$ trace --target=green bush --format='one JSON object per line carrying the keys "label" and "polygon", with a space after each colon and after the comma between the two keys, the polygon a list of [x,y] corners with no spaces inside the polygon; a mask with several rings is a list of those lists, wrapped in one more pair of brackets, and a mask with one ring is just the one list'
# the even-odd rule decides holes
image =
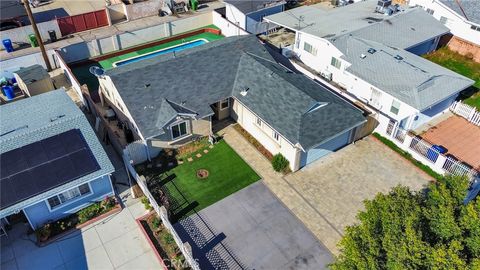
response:
{"label": "green bush", "polygon": [[79,223],[83,223],[97,216],[102,212],[102,208],[100,204],[99,203],[95,203],[81,210],[77,213],[79,221]]}
{"label": "green bush", "polygon": [[289,163],[289,162],[282,154],[278,153],[279,154],[274,155],[272,161],[272,165],[274,170],[278,172],[284,172],[288,169]]}
{"label": "green bush", "polygon": [[150,203],[148,198],[145,196],[144,195],[141,199],[142,204],[144,204],[145,209],[148,210],[152,210],[153,208]]}
{"label": "green bush", "polygon": [[154,217],[152,220],[152,224],[153,228],[158,229],[160,227],[161,223],[161,221],[158,217]]}
{"label": "green bush", "polygon": [[164,239],[163,239],[166,244],[173,244],[175,241],[172,235],[170,234],[166,234],[165,236],[164,234]]}

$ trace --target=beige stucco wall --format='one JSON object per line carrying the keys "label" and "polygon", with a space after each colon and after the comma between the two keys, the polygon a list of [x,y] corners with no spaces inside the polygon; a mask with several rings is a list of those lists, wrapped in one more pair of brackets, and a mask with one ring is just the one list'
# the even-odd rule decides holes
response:
{"label": "beige stucco wall", "polygon": [[262,125],[258,126],[256,123],[256,115],[246,107],[236,100],[234,98],[231,103],[232,111],[231,117],[254,137],[269,151],[273,154],[281,153],[284,156],[289,160],[291,170],[295,171],[299,169],[300,159],[300,150],[295,147],[280,134],[280,137],[278,141],[274,139],[273,134],[274,130],[266,122],[262,120]]}
{"label": "beige stucco wall", "polygon": [[51,91],[55,89],[51,79],[50,78],[50,77],[42,79],[43,80],[36,81],[32,83],[26,84],[23,81],[16,73],[14,73],[14,77],[16,78],[19,88],[26,94],[29,96],[33,96],[47,92]]}

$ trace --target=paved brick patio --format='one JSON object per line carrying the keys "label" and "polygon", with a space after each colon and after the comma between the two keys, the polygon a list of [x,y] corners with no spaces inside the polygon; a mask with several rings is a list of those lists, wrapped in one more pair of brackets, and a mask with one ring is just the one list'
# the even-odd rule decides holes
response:
{"label": "paved brick patio", "polygon": [[454,115],[446,120],[431,128],[420,136],[426,140],[434,144],[443,146],[448,149],[448,154],[452,154],[457,158],[467,163],[475,168],[480,169],[480,127],[476,126],[465,119],[459,116]]}
{"label": "paved brick patio", "polygon": [[397,154],[373,138],[369,137],[348,146],[318,161],[311,164],[300,171],[291,174],[285,177],[278,173],[274,172],[269,161],[265,158],[237,132],[231,127],[227,127],[224,131],[224,138],[235,151],[255,170],[261,175],[265,184],[307,227],[332,253],[338,254],[337,242],[341,239],[346,225],[353,224],[356,220],[356,213],[363,208],[363,200],[372,198],[379,192],[387,192],[390,188],[400,184],[409,186],[415,189],[419,189],[433,179]]}

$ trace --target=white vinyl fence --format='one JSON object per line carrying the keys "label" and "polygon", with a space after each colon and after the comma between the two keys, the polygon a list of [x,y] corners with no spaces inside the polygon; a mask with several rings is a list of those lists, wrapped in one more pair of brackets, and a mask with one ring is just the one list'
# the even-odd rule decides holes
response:
{"label": "white vinyl fence", "polygon": [[442,174],[450,174],[458,176],[465,176],[471,180],[473,180],[480,173],[467,164],[458,160],[451,156],[442,154],[429,143],[421,138],[422,137],[412,135],[406,130],[400,128],[391,123],[387,129],[385,135],[391,139],[397,146],[411,154],[413,158],[432,168],[435,172]]}
{"label": "white vinyl fence", "polygon": [[201,270],[197,262],[194,258],[192,252],[191,245],[187,242],[183,243],[183,242],[175,230],[169,219],[167,211],[164,206],[159,206],[155,199],[148,189],[145,177],[138,175],[132,165],[131,159],[129,156],[128,151],[124,150],[124,154],[123,157],[125,165],[130,173],[135,179],[143,193],[148,199],[151,205],[160,218],[161,218],[162,222],[169,231],[173,237],[177,245],[184,256],[186,261],[193,270]]}
{"label": "white vinyl fence", "polygon": [[[63,71],[66,77],[69,81],[71,83],[72,87],[79,97],[84,105],[86,105],[85,102],[84,95],[83,97],[82,89],[80,84],[74,75],[72,71],[68,66],[64,60],[59,52],[60,51],[54,50],[53,52],[56,60],[56,62]],[[97,90],[95,89],[90,89],[93,90]]]}
{"label": "white vinyl fence", "polygon": [[451,105],[450,110],[454,113],[466,119],[470,122],[477,126],[480,126],[480,111],[478,111],[473,107],[463,103],[460,101],[456,101]]}

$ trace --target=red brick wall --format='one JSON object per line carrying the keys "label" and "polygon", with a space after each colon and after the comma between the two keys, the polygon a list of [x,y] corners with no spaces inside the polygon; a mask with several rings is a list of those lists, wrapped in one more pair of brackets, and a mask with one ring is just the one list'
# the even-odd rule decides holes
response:
{"label": "red brick wall", "polygon": [[463,55],[473,59],[475,61],[480,63],[480,46],[469,42],[455,36],[453,36],[447,44],[448,48]]}

